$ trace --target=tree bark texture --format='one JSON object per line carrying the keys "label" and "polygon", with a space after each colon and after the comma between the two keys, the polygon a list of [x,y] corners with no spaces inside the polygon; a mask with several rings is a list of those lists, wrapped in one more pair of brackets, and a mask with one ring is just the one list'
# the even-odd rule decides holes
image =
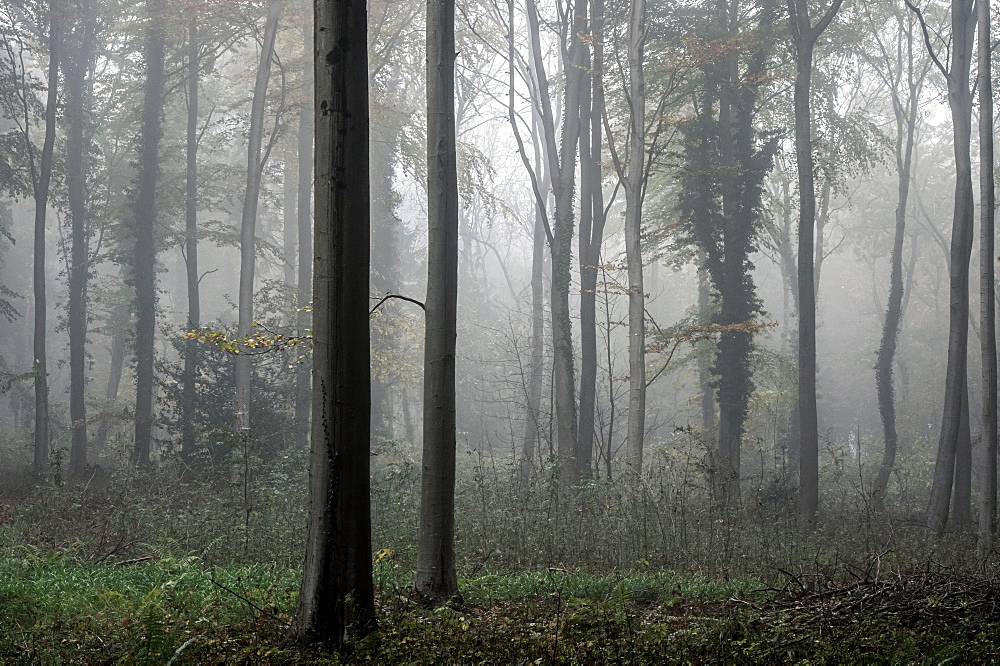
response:
{"label": "tree bark texture", "polygon": [[[252,99],[248,145],[246,186],[241,219],[240,247],[241,257],[239,287],[237,337],[242,338],[249,335],[253,326],[253,300],[256,259],[256,245],[255,232],[261,180],[265,163],[261,156],[266,97],[282,0],[269,0],[260,56]],[[235,369],[236,399],[235,404],[237,430],[244,436],[250,432],[251,377],[252,359],[245,348],[236,356]]]}
{"label": "tree bark texture", "polygon": [[[312,300],[313,232],[312,198],[313,194],[313,111],[310,104],[306,102],[300,112],[298,130],[298,200],[296,210],[298,230],[298,270],[297,283],[299,311],[297,317],[298,334],[303,336],[310,327],[311,315],[307,309]],[[302,449],[308,446],[309,430],[307,426],[310,416],[312,381],[312,356],[306,356],[297,367],[295,411],[296,439]]]}
{"label": "tree bark texture", "polygon": [[358,640],[376,627],[372,573],[370,499],[370,351],[368,315],[370,238],[367,19],[365,3],[355,0],[315,0],[316,161],[316,204],[314,310],[313,414],[310,459],[308,532],[301,590],[292,631],[297,640],[340,647]]}
{"label": "tree bark texture", "polygon": [[135,426],[133,460],[141,465],[150,463],[154,374],[154,347],[156,303],[155,240],[156,210],[156,189],[159,172],[159,151],[162,128],[162,104],[164,81],[165,35],[164,31],[165,9],[163,0],[146,0],[147,18],[145,54],[146,74],[142,113],[138,181],[134,206],[134,230],[135,248],[132,272],[135,291],[136,333],[135,351],[136,359],[136,385]]}
{"label": "tree bark texture", "polygon": [[422,476],[416,575],[413,589],[423,598],[441,602],[459,593],[455,565],[455,512],[454,505],[456,438],[455,378],[457,332],[456,327],[458,280],[459,204],[457,178],[455,107],[455,67],[454,0],[427,0],[427,66],[428,272],[426,300]]}

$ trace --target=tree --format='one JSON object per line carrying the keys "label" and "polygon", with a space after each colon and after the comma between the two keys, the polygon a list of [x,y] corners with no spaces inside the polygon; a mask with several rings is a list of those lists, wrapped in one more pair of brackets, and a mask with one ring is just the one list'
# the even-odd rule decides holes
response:
{"label": "tree", "polygon": [[992,77],[992,45],[989,0],[981,0],[978,4],[978,32],[980,175],[980,198],[981,202],[980,221],[980,306],[982,370],[984,474],[981,492],[980,515],[980,549],[987,554],[991,549],[996,528],[997,478],[997,394],[998,386],[995,290],[995,248],[994,109]]}
{"label": "tree", "polygon": [[[269,0],[268,7],[252,101],[248,145],[246,186],[241,218],[240,247],[241,253],[237,335],[242,338],[250,335],[253,324],[253,293],[256,258],[256,222],[262,174],[270,151],[270,145],[262,157],[265,105],[278,22],[282,6],[282,0]],[[236,356],[236,394],[235,409],[238,432],[245,434],[250,431],[251,371],[251,356],[244,353]]]}
{"label": "tree", "polygon": [[317,0],[315,4],[315,130],[316,142],[315,251],[313,297],[314,346],[312,422],[310,456],[308,532],[302,583],[292,633],[298,640],[341,647],[370,633],[376,627],[371,551],[370,484],[370,348],[368,316],[370,238],[367,20],[365,2]]}
{"label": "tree", "polygon": [[799,191],[798,256],[797,277],[799,300],[798,345],[798,415],[800,437],[799,450],[799,476],[798,516],[801,525],[806,526],[814,522],[819,508],[818,425],[816,405],[816,334],[814,260],[814,238],[816,215],[816,204],[811,122],[811,82],[815,44],[840,10],[842,0],[833,0],[820,20],[814,26],[810,20],[808,0],[788,0],[790,23],[795,52],[796,72],[794,91],[795,147]]}
{"label": "tree", "polygon": [[458,227],[459,205],[457,175],[454,72],[455,68],[454,0],[432,0],[427,4],[427,116],[428,266],[427,294],[425,299],[424,410],[422,472],[417,567],[414,590],[426,599],[440,601],[454,597],[458,591],[455,557],[454,507],[456,436],[455,385],[457,296],[458,290]]}
{"label": "tree", "polygon": [[165,35],[164,30],[165,8],[163,0],[147,0],[144,58],[146,67],[139,144],[139,164],[135,198],[133,204],[133,228],[134,252],[132,256],[131,279],[135,287],[136,337],[135,345],[136,365],[136,391],[134,444],[133,459],[142,465],[150,462],[154,368],[154,344],[156,309],[156,241],[154,232],[157,218],[156,189],[158,179],[164,81]]}
{"label": "tree", "polygon": [[940,535],[947,525],[951,498],[956,474],[956,460],[963,420],[968,428],[967,369],[969,302],[969,264],[971,256],[974,215],[971,156],[971,134],[972,94],[970,88],[970,75],[975,24],[974,15],[975,0],[951,0],[951,37],[950,60],[947,67],[939,60],[932,43],[929,29],[920,10],[907,0],[907,5],[917,16],[922,28],[926,49],[947,83],[949,105],[952,119],[956,178],[955,183],[949,268],[949,331],[943,415],[926,524],[927,535]]}
{"label": "tree", "polygon": [[88,453],[87,420],[85,399],[87,316],[87,289],[89,268],[87,186],[89,133],[85,133],[92,92],[93,80],[89,74],[91,65],[94,35],[94,24],[88,0],[80,0],[72,34],[74,49],[68,49],[62,62],[66,81],[66,117],[68,133],[66,145],[66,173],[71,230],[71,258],[69,264],[69,327],[71,385],[70,390],[71,441],[70,458],[70,474],[81,477],[86,470]]}
{"label": "tree", "polygon": [[[201,326],[198,256],[198,129],[199,104],[198,100],[200,68],[198,29],[199,18],[192,5],[188,31],[187,58],[187,111],[186,144],[185,219],[184,257],[185,261],[188,307],[187,327],[195,329]],[[182,405],[183,423],[181,450],[182,458],[189,460],[195,449],[195,416],[197,405],[197,383],[200,355],[199,342],[194,337],[185,340]]]}

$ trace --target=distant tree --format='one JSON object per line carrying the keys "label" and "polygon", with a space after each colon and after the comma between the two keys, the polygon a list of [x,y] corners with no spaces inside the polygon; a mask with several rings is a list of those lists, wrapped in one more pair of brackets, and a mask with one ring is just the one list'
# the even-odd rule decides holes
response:
{"label": "distant tree", "polygon": [[456,324],[458,281],[458,222],[459,210],[455,113],[455,63],[454,0],[428,1],[427,28],[427,122],[428,268],[424,362],[424,400],[422,474],[416,576],[413,589],[425,599],[442,602],[458,594],[457,575],[455,565],[455,513],[454,503],[456,451],[455,367],[456,359]]}
{"label": "distant tree", "polygon": [[[184,256],[186,272],[188,315],[186,326],[195,329],[201,326],[201,304],[199,280],[198,247],[198,156],[199,122],[199,86],[202,63],[199,54],[200,41],[198,34],[199,18],[196,11],[196,5],[188,7],[191,13],[188,26],[187,61],[187,99]],[[195,338],[185,340],[182,408],[183,422],[181,445],[181,455],[187,461],[195,451],[195,414],[197,407],[197,387],[200,357],[200,346]]]}
{"label": "distant tree", "polygon": [[[279,18],[282,7],[282,0],[269,0],[252,100],[248,144],[246,183],[241,217],[240,236],[240,250],[241,256],[238,307],[238,337],[249,336],[253,325],[253,296],[256,261],[256,223],[262,176],[269,156],[271,145],[262,153],[266,100]],[[251,356],[245,353],[236,356],[236,371],[235,378],[236,390],[235,409],[238,432],[246,434],[250,431],[249,413],[251,397]]]}
{"label": "distant tree", "polygon": [[317,0],[315,7],[315,97],[316,163],[315,250],[313,302],[314,344],[308,531],[303,577],[292,633],[297,640],[341,647],[370,633],[376,626],[372,572],[370,497],[370,346],[368,317],[370,236],[368,59],[366,4],[355,0]]}
{"label": "distant tree", "polygon": [[814,50],[817,41],[840,10],[842,0],[833,0],[815,26],[810,20],[809,0],[787,0],[795,55],[796,71],[794,91],[795,144],[799,191],[799,200],[797,292],[799,296],[798,346],[799,363],[798,400],[799,454],[799,486],[798,513],[800,524],[804,527],[814,523],[819,507],[818,423],[816,405],[816,328],[814,262],[816,207],[812,127],[811,88]]}

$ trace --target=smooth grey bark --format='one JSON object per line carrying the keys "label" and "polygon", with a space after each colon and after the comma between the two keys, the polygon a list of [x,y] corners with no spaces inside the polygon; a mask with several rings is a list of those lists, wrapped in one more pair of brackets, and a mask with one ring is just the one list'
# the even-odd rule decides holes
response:
{"label": "smooth grey bark", "polygon": [[[33,293],[34,299],[33,362],[35,407],[34,423],[35,427],[33,464],[36,470],[42,469],[48,462],[51,435],[48,410],[48,393],[46,339],[47,314],[46,297],[46,255],[45,232],[49,188],[53,166],[53,156],[56,128],[57,99],[59,60],[61,53],[62,29],[61,3],[52,2],[50,6],[49,41],[49,62],[47,76],[47,94],[45,112],[45,132],[37,173],[34,167],[33,148],[29,138],[26,120],[24,137],[29,158],[32,162],[31,174],[35,204],[33,239]],[[24,90],[26,115],[28,90]]]}
{"label": "smooth grey bark", "polygon": [[956,450],[951,519],[952,524],[958,529],[967,530],[973,526],[972,505],[972,456],[969,394],[968,389],[968,379],[962,389],[962,401],[958,440],[956,444]]}
{"label": "smooth grey bark", "polygon": [[949,339],[942,422],[926,524],[926,535],[940,535],[947,526],[956,467],[956,458],[963,414],[963,396],[966,392],[969,313],[969,264],[971,257],[974,214],[971,160],[971,124],[972,96],[969,83],[975,25],[973,10],[975,0],[951,0],[951,37],[950,60],[947,68],[940,62],[932,47],[928,30],[921,13],[907,0],[907,6],[917,14],[924,32],[925,44],[930,55],[946,80],[953,128],[956,175],[949,268]]}
{"label": "smooth grey bark", "polygon": [[818,425],[816,403],[816,331],[814,258],[816,211],[815,185],[810,103],[814,48],[817,40],[840,10],[842,0],[833,0],[821,19],[813,26],[809,16],[808,0],[787,0],[797,68],[794,87],[795,146],[800,206],[798,230],[797,279],[799,299],[798,344],[798,390],[799,472],[798,517],[801,526],[805,527],[815,522],[819,509]]}
{"label": "smooth grey bark", "polygon": [[156,210],[156,188],[159,172],[159,150],[162,127],[162,105],[164,82],[165,35],[164,31],[165,9],[163,0],[147,0],[147,22],[145,43],[146,80],[144,88],[137,192],[134,204],[134,231],[135,249],[133,257],[132,275],[135,289],[136,335],[135,347],[136,365],[136,393],[133,461],[144,465],[150,463],[154,369],[154,347],[156,304],[155,240]]}
{"label": "smooth grey bark", "polygon": [[[256,246],[255,231],[261,179],[267,156],[262,157],[265,105],[278,22],[282,6],[281,0],[269,0],[259,60],[252,99],[248,145],[246,185],[241,217],[240,248],[241,256],[239,286],[237,336],[242,339],[249,335],[253,326],[253,292],[256,263]],[[250,430],[251,376],[251,358],[244,347],[236,357],[235,366],[236,397],[235,402],[236,424],[239,433],[248,434]]]}
{"label": "smooth grey bark", "polygon": [[983,472],[979,512],[980,551],[987,554],[991,550],[996,529],[998,424],[997,411],[998,371],[997,364],[995,260],[995,218],[994,109],[992,75],[992,40],[989,1],[980,1],[978,7],[979,133],[980,175],[980,315],[982,370]]}
{"label": "smooth grey bark", "polygon": [[627,175],[622,180],[626,198],[625,227],[625,244],[628,281],[629,390],[626,455],[634,473],[641,474],[644,448],[646,387],[645,348],[645,298],[641,244],[642,208],[644,191],[645,133],[645,81],[643,72],[646,25],[646,0],[631,0],[627,40],[629,79],[629,150]]}
{"label": "smooth grey bark", "polygon": [[427,117],[428,271],[425,311],[423,446],[416,575],[413,590],[423,599],[433,602],[443,602],[457,595],[458,587],[455,563],[455,509],[454,505],[456,441],[455,377],[457,332],[456,325],[458,283],[459,204],[457,178],[455,102],[455,63],[454,0],[428,0],[426,39]]}
{"label": "smooth grey bark", "polygon": [[87,303],[87,289],[89,269],[87,190],[88,154],[85,127],[89,110],[93,80],[88,74],[92,55],[93,25],[88,1],[82,0],[78,5],[73,55],[62,59],[66,82],[67,155],[66,173],[71,230],[71,258],[69,266],[68,322],[70,354],[70,401],[71,439],[69,471],[72,476],[79,477],[85,473],[88,459],[87,417],[85,399],[86,371]]}
{"label": "smooth grey bark", "polygon": [[[198,266],[198,118],[199,108],[198,99],[200,70],[198,28],[198,18],[194,17],[189,21],[187,52],[187,100],[185,210],[185,238],[184,251],[188,307],[187,327],[194,329],[200,328],[200,298]],[[185,340],[182,397],[182,430],[181,455],[184,460],[190,460],[195,448],[195,427],[197,403],[197,382],[200,357],[200,342],[194,338]]]}
{"label": "smooth grey bark", "polygon": [[294,289],[296,285],[297,220],[296,213],[296,208],[298,193],[298,186],[297,159],[292,142],[288,140],[285,144],[283,154],[283,171],[282,242],[283,274],[285,285],[290,289]]}
{"label": "smooth grey bark", "polygon": [[310,458],[308,531],[302,583],[291,633],[296,640],[342,647],[359,639],[376,629],[372,572],[370,500],[370,349],[368,316],[370,236],[367,20],[365,3],[358,0],[315,0],[315,43],[316,211],[314,282],[314,309],[313,414]]}
{"label": "smooth grey bark", "polygon": [[[114,311],[114,318],[110,326],[111,330],[111,346],[109,362],[108,377],[104,400],[109,405],[116,403],[124,367],[127,343],[127,336],[130,326],[131,311],[129,302],[118,304]],[[98,430],[93,442],[93,457],[98,457],[106,442],[110,428],[111,414],[103,414],[100,419]]]}
{"label": "smooth grey bark", "polygon": [[[913,28],[912,23],[906,27],[906,60],[905,65],[906,99],[904,104],[896,84],[904,80],[902,71],[889,75],[893,84],[890,89],[897,128],[895,151],[897,171],[897,204],[895,212],[894,242],[890,262],[890,286],[880,345],[877,353],[875,376],[879,412],[883,427],[884,454],[872,488],[873,503],[878,510],[884,510],[884,502],[891,474],[894,468],[898,444],[895,409],[895,393],[893,375],[897,345],[903,310],[904,285],[903,278],[903,247],[906,235],[906,220],[912,171],[912,161],[916,128],[919,111],[919,93],[922,74],[918,77],[914,71]],[[902,17],[898,16],[899,30],[903,32]],[[900,53],[896,60],[902,66],[901,57]],[[889,54],[885,52],[884,57],[889,61]]]}

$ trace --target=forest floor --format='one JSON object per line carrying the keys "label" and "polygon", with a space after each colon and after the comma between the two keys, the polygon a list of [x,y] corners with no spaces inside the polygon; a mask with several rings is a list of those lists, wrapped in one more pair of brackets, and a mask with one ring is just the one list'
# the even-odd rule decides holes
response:
{"label": "forest floor", "polygon": [[128,560],[98,563],[76,561],[64,556],[8,552],[0,562],[0,663],[272,664],[299,663],[449,664],[744,663],[988,663],[1000,660],[1000,581],[928,567],[904,573],[858,572],[849,582],[790,575],[784,589],[760,588],[751,580],[720,583],[666,573],[606,576],[550,571],[512,575],[487,574],[462,581],[463,601],[432,610],[409,602],[400,588],[381,588],[378,601],[380,630],[342,657],[300,650],[286,645],[285,636],[297,595],[298,572],[264,567],[207,567],[196,558]]}

